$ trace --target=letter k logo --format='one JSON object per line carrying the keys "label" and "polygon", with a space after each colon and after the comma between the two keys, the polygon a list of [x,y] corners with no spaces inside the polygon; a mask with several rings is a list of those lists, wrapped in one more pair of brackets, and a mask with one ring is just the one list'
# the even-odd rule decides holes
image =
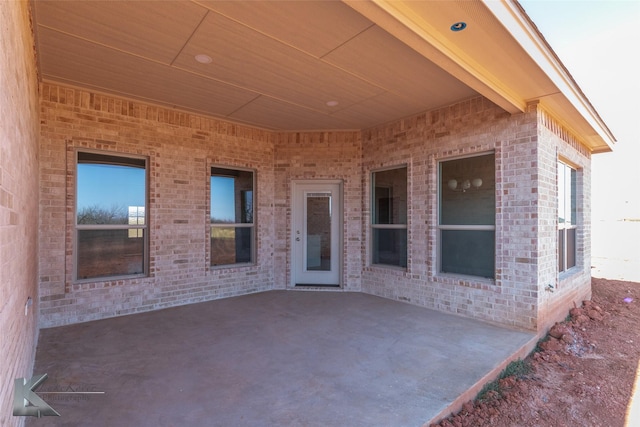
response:
{"label": "letter k logo", "polygon": [[47,378],[47,374],[33,376],[27,383],[26,378],[19,378],[15,379],[15,385],[13,411],[13,416],[34,416],[39,418],[43,416],[61,416],[34,392]]}

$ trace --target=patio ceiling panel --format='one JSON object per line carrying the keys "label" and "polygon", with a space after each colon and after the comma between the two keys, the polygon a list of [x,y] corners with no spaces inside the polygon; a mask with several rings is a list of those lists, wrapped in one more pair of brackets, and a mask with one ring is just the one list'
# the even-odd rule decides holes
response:
{"label": "patio ceiling panel", "polygon": [[[360,129],[452,103],[477,94],[344,3],[335,1],[255,2],[184,1],[108,2],[35,1],[35,10],[39,63],[42,79],[65,82],[69,84],[184,109],[269,129],[286,130],[315,130]],[[213,60],[208,65],[195,61],[196,54],[208,54]],[[329,101],[338,102],[334,107],[326,106]]]}
{"label": "patio ceiling panel", "polygon": [[197,3],[221,14],[235,21],[318,58],[320,58],[357,35],[374,24],[352,9],[339,1],[247,1],[212,1],[196,0]]}
{"label": "patio ceiling panel", "polygon": [[[336,100],[343,106],[348,106],[379,94],[385,90],[362,79],[298,50],[216,13],[210,12],[186,45],[174,63],[174,66],[212,79],[221,81],[310,109],[323,112],[328,101]],[[209,64],[200,64],[193,58],[198,54],[207,54],[213,61]]]}
{"label": "patio ceiling panel", "polygon": [[408,103],[413,105],[419,109],[432,108],[450,104],[457,101],[475,96],[476,92],[453,77],[424,57],[384,31],[379,27],[373,26],[325,56],[324,60],[342,69],[349,70],[359,76],[372,82],[388,91],[406,98]]}
{"label": "patio ceiling panel", "polygon": [[46,28],[41,28],[39,33],[40,37],[40,60],[43,69],[42,78],[60,81],[135,98],[151,101],[162,99],[164,104],[204,113],[226,116],[257,97],[258,94],[220,82],[210,80],[203,77],[115,50]]}
{"label": "patio ceiling panel", "polygon": [[259,126],[266,128],[310,130],[315,129],[350,129],[357,130],[360,123],[345,116],[336,116],[322,113],[318,111],[307,109],[276,99],[264,96],[261,96],[229,115],[230,119],[240,122],[250,122]]}
{"label": "patio ceiling panel", "polygon": [[372,127],[385,122],[391,121],[409,116],[418,111],[424,110],[424,103],[420,103],[411,98],[402,97],[390,92],[386,92],[374,97],[370,98],[358,104],[353,105],[348,108],[337,110],[331,114],[335,117],[343,120],[357,123],[364,128]]}
{"label": "patio ceiling panel", "polygon": [[[37,22],[39,27],[53,29],[87,41],[165,64],[171,64],[197,26],[207,13],[207,9],[194,3],[183,1],[163,1],[160,8],[152,2],[142,1],[35,1]],[[47,40],[47,35],[38,34],[39,41]]]}

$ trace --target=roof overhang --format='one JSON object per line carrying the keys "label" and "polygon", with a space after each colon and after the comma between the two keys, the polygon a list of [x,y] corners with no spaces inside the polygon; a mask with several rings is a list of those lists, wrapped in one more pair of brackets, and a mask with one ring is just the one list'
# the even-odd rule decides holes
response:
{"label": "roof overhang", "polygon": [[[527,105],[536,102],[594,153],[611,151],[615,142],[614,136],[541,33],[517,1],[495,1],[452,2],[380,0],[344,0],[353,8],[478,92],[512,114],[525,111]],[[478,26],[487,37],[477,37],[477,31],[465,37],[465,32],[450,32],[450,26],[457,21],[464,21],[469,29]],[[513,61],[510,67],[506,65],[509,60]]]}
{"label": "roof overhang", "polygon": [[[438,1],[384,0],[302,1],[287,2],[198,0],[129,2],[95,1],[33,0],[39,67],[42,79],[200,113],[269,130],[294,131],[364,129],[482,95],[513,115],[524,111],[535,102],[592,152],[611,151],[615,138],[522,7],[516,1]],[[460,21],[467,23],[464,31],[453,31],[452,25]],[[198,56],[208,60],[198,63]]]}

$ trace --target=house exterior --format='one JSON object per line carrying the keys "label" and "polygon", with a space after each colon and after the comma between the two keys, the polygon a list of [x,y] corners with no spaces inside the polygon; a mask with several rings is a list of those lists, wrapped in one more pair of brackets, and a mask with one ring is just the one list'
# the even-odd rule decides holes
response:
{"label": "house exterior", "polygon": [[[564,300],[556,310],[566,310],[568,302],[590,297],[589,231],[590,153],[535,104],[515,118],[485,99],[477,98],[364,131],[289,133],[263,131],[204,118],[45,82],[41,87],[41,149],[40,154],[41,198],[39,236],[41,325],[53,326],[274,289],[299,289],[294,280],[292,228],[293,184],[337,182],[342,200],[339,257],[339,278],[329,287],[317,286],[310,289],[363,292],[533,331],[548,326],[545,316],[553,317],[555,300]],[[87,151],[148,158],[149,170],[149,271],[139,276],[112,279],[75,280],[75,206],[77,153]],[[212,265],[212,245],[209,241],[210,168],[249,171],[255,175],[255,259]],[[484,186],[491,190],[494,222],[484,231],[495,235],[495,244],[467,256],[496,255],[489,272],[461,274],[440,271],[439,235],[445,227],[439,220],[438,205],[451,195],[475,198]],[[405,218],[405,259],[373,262],[372,217],[375,213],[373,179],[397,169],[405,171],[401,183],[384,185],[400,196]],[[558,158],[576,170],[577,224],[575,266],[559,273],[558,257],[557,190]],[[490,164],[477,172],[483,181],[482,188],[453,193],[439,175],[448,161],[471,161],[486,158]],[[124,128],[127,136],[122,141],[118,136]]]}
{"label": "house exterior", "polygon": [[[501,24],[497,43],[519,45],[517,58],[471,51],[466,57],[453,40],[427,34],[427,18],[403,2],[347,2],[350,7],[446,71],[449,77],[465,85],[463,96],[424,110],[402,110],[403,116],[353,129],[320,125],[301,129],[252,124],[250,115],[236,121],[136,95],[54,78],[50,57],[59,54],[47,33],[53,31],[43,6],[22,2],[2,2],[2,14],[1,111],[0,200],[1,328],[9,346],[2,345],[2,396],[11,396],[9,378],[28,376],[33,362],[38,329],[271,290],[362,292],[542,334],[575,303],[590,297],[590,211],[591,155],[612,149],[614,137],[517,3],[475,3],[464,22]],[[82,208],[109,208],[114,187],[127,208],[106,220]],[[10,397],[2,400],[2,414],[10,413]],[[19,421],[0,417],[2,424]]]}

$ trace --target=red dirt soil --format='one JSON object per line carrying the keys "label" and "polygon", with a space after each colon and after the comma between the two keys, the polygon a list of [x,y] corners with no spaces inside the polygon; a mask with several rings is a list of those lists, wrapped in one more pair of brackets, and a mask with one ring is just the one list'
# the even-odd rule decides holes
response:
{"label": "red dirt soil", "polygon": [[582,307],[574,308],[568,313],[570,320],[556,324],[532,354],[527,357],[522,365],[531,367],[529,372],[502,378],[495,386],[495,390],[486,392],[482,398],[465,404],[461,411],[431,426],[436,427],[453,427],[482,426],[501,427],[524,426],[604,426],[611,427],[636,425],[627,416],[640,356],[640,337],[638,333],[640,322],[640,283],[593,278],[592,283],[593,294],[591,301],[585,301]]}

